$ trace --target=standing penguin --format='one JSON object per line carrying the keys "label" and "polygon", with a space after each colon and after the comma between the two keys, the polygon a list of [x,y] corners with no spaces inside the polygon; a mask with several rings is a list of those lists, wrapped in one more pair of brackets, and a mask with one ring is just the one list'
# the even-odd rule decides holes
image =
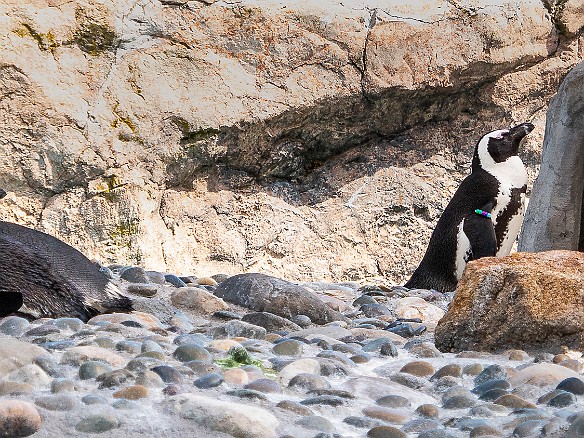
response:
{"label": "standing penguin", "polygon": [[[76,317],[85,321],[99,313],[108,312],[127,312],[132,310],[132,302],[101,272],[99,267],[77,250],[52,236],[17,224],[0,221],[0,317],[16,312],[36,318],[43,317]],[[0,189],[0,198],[6,193]]]}
{"label": "standing penguin", "polygon": [[524,216],[527,173],[522,161],[517,154],[521,140],[535,128],[531,123],[524,123],[506,130],[498,130],[483,136],[475,147],[470,174],[462,182],[440,218],[432,235],[424,257],[405,287],[414,288],[434,289],[444,292],[454,290],[465,268],[468,261],[488,256],[500,257],[508,255],[519,232]]}

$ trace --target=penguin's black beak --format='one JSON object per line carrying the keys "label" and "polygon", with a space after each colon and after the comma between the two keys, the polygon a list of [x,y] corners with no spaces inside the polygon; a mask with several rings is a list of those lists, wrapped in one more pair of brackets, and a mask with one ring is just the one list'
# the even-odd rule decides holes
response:
{"label": "penguin's black beak", "polygon": [[526,122],[511,128],[510,129],[509,131],[511,135],[514,140],[519,141],[522,139],[534,129],[534,125],[532,123]]}

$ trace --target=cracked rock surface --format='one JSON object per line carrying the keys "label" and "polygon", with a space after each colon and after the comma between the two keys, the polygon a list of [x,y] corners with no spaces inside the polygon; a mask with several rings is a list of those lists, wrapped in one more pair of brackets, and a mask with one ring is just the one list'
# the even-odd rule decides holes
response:
{"label": "cracked rock surface", "polygon": [[537,126],[522,154],[532,177],[536,174],[547,104],[566,72],[583,58],[579,0],[569,0],[561,15],[537,1],[498,1],[483,5],[462,1],[438,1],[431,4],[405,5],[397,1],[367,0],[354,7],[339,1],[130,1],[72,2],[0,0],[0,115],[5,123],[0,135],[0,186],[9,193],[0,204],[0,218],[35,227],[61,238],[95,259],[121,261],[169,271],[202,273],[258,271],[297,280],[321,279],[346,280],[381,277],[397,283],[403,281],[418,263],[437,217],[467,170],[475,142],[486,132],[529,119]]}

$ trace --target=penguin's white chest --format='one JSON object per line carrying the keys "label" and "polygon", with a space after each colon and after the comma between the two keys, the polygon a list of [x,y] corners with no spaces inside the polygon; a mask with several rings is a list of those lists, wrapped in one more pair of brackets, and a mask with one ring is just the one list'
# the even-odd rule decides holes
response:
{"label": "penguin's white chest", "polygon": [[455,275],[458,281],[461,278],[467,263],[471,256],[472,250],[470,241],[467,236],[464,232],[463,228],[464,224],[464,218],[458,226],[457,236],[457,240],[455,264]]}

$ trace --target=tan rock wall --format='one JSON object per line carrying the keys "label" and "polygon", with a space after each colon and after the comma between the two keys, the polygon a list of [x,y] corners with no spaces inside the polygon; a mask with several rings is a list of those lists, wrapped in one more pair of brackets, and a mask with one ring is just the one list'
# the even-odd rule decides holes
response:
{"label": "tan rock wall", "polygon": [[[570,67],[583,58],[576,18],[566,35],[557,32],[547,10],[538,1],[498,2],[436,2],[411,6],[395,1],[368,0],[353,7],[332,0],[325,2],[247,0],[242,2],[81,1],[65,2],[0,0],[0,116],[5,123],[0,135],[0,185],[10,193],[0,204],[0,218],[33,226],[57,236],[95,258],[199,275],[260,271],[292,279],[355,280],[383,276],[390,282],[401,282],[419,261],[436,219],[467,169],[474,142],[486,131],[529,119],[538,127],[524,155],[535,175],[547,102]],[[581,5],[575,0],[566,11],[566,18]]]}

